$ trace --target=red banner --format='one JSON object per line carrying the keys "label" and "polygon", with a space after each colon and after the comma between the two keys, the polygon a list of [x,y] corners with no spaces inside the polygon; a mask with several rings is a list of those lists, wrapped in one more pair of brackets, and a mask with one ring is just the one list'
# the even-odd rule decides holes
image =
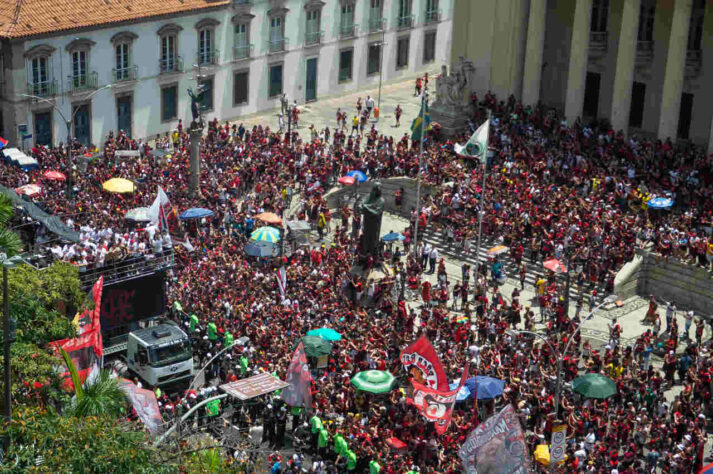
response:
{"label": "red banner", "polygon": [[434,348],[424,334],[415,342],[410,345],[401,352],[400,357],[401,362],[410,373],[414,382],[432,389],[439,390],[444,392],[449,390],[447,378],[439,358]]}
{"label": "red banner", "polygon": [[412,382],[413,388],[413,398],[407,398],[408,403],[415,406],[427,420],[434,422],[436,431],[440,436],[446,432],[450,423],[453,406],[456,400],[456,396],[468,377],[468,363],[466,366],[461,377],[461,381],[456,389],[445,391],[435,390],[416,382]]}
{"label": "red banner", "polygon": [[312,399],[310,390],[312,378],[309,368],[303,343],[300,341],[292,357],[290,365],[288,369],[286,380],[289,386],[284,389],[282,393],[282,398],[288,406],[305,407],[306,411],[311,411],[312,407]]}

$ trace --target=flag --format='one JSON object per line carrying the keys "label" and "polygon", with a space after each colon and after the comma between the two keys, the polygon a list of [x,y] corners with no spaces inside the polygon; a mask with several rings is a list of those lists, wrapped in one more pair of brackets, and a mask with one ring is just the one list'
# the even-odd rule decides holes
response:
{"label": "flag", "polygon": [[412,134],[411,139],[415,141],[422,139],[423,135],[422,131],[423,127],[423,122],[425,122],[425,130],[427,131],[431,130],[431,124],[430,113],[427,106],[423,100],[421,110],[418,116],[413,120],[411,128]]}
{"label": "flag", "polygon": [[485,162],[489,139],[489,133],[490,119],[488,119],[476,130],[465,145],[454,144],[454,151],[459,155],[470,158],[477,158]]}
{"label": "flag", "polygon": [[0,149],[1,149],[7,146],[8,142],[7,140],[1,137],[0,138]]}
{"label": "flag", "polygon": [[400,357],[401,363],[411,374],[415,382],[433,389],[443,391],[448,391],[449,387],[446,375],[436,351],[426,337],[423,334],[418,340],[410,345],[401,352]]}
{"label": "flag", "polygon": [[294,352],[291,361],[287,374],[286,382],[290,385],[284,389],[281,395],[287,405],[295,407],[305,407],[308,412],[312,407],[312,399],[310,390],[312,378],[304,348],[304,344],[300,342]]}
{"label": "flag", "polygon": [[153,391],[140,388],[131,381],[124,379],[119,379],[120,390],[124,391],[138,417],[144,424],[151,433],[156,434],[161,428],[163,422],[156,397]]}
{"label": "flag", "polygon": [[159,186],[156,198],[149,209],[148,214],[152,224],[156,225],[162,229],[168,229],[170,235],[174,236],[178,234],[178,219],[177,214],[168,197],[164,190]]}
{"label": "flag", "polygon": [[457,387],[453,390],[442,391],[433,389],[412,381],[413,389],[413,398],[407,398],[408,403],[415,406],[427,420],[434,422],[436,432],[440,435],[446,432],[450,423],[453,406],[456,400],[458,393],[468,377],[468,363],[466,363],[460,382]]}
{"label": "flag", "polygon": [[285,300],[286,286],[286,271],[284,266],[282,266],[275,275],[282,300],[283,301]]}
{"label": "flag", "polygon": [[507,404],[499,413],[491,417],[472,431],[459,451],[459,456],[462,460],[464,469],[467,474],[474,474],[484,472],[504,472],[516,474],[526,474],[530,472],[530,462],[524,437],[519,420],[511,404]]}

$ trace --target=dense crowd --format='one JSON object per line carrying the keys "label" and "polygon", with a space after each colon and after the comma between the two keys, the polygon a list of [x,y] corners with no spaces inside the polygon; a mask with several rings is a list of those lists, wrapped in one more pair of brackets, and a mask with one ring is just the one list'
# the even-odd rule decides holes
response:
{"label": "dense crowd", "polygon": [[[185,226],[193,251],[176,246],[176,265],[167,285],[172,315],[194,338],[194,353],[201,366],[236,336],[249,338],[210,365],[207,380],[229,381],[266,371],[284,379],[295,344],[308,330],[328,325],[342,334],[322,368],[313,367],[313,412],[288,408],[277,397],[237,406],[231,413],[233,423],[276,450],[283,450],[288,433],[294,446],[303,439],[303,450],[279,463],[280,472],[296,472],[296,463],[313,472],[461,472],[457,452],[471,430],[503,404],[513,404],[525,429],[530,450],[549,441],[553,421],[556,358],[572,336],[574,349],[563,362],[567,381],[586,372],[602,373],[617,381],[618,394],[606,400],[591,400],[565,389],[558,411],[568,425],[568,448],[563,472],[638,473],[658,468],[669,473],[689,473],[702,464],[713,373],[709,343],[678,330],[674,317],[664,330],[667,353],[660,371],[650,361],[662,327],[645,332],[631,348],[617,344],[620,327],[612,323],[612,341],[599,351],[573,332],[587,311],[568,317],[564,311],[561,285],[553,275],[542,274],[540,296],[533,304],[550,308],[550,317],[540,323],[516,293],[503,298],[484,265],[477,274],[464,264],[460,281],[450,281],[440,258],[422,258],[423,247],[414,255],[394,256],[395,276],[378,281],[350,274],[358,244],[359,217],[345,213],[325,224],[329,211],[323,194],[350,170],[362,170],[372,179],[417,175],[418,150],[406,135],[396,139],[379,134],[375,127],[366,134],[347,135],[344,128],[313,131],[308,139],[293,130],[290,137],[262,126],[251,128],[210,121],[202,148],[201,198],[188,196],[188,135],[181,129],[170,136],[158,137],[154,148],[171,151],[162,163],[149,158],[152,148],[121,133],[106,140],[102,159],[89,164],[85,173],[73,169],[71,194],[62,183],[42,182],[41,173],[47,170],[69,171],[63,149],[33,148],[42,169],[28,172],[3,165],[2,184],[12,188],[37,181],[46,184],[36,203],[82,233],[82,249],[50,242],[58,256],[79,264],[99,263],[102,254],[118,247],[126,252],[171,243],[160,234],[124,220],[126,210],[151,204],[160,185],[179,211],[196,206],[211,208],[214,217]],[[424,148],[422,179],[438,188],[412,211],[403,246],[408,249],[416,225],[426,232],[443,232],[447,240],[472,252],[481,200],[485,195],[484,236],[502,239],[517,264],[526,254],[535,261],[556,257],[576,262],[586,280],[611,286],[614,274],[641,246],[709,268],[713,257],[711,232],[713,159],[693,147],[675,147],[671,142],[626,138],[602,125],[567,124],[553,112],[488,95],[481,101],[473,97],[474,122],[479,123],[492,112],[489,169],[484,191],[482,171],[471,162],[456,159],[449,144],[431,133]],[[507,381],[503,397],[475,404],[457,403],[449,431],[440,437],[409,403],[402,389],[380,396],[357,391],[348,381],[358,371],[374,368],[398,374],[403,388],[409,386],[399,361],[399,351],[424,333],[434,345],[451,381],[458,377],[468,359],[473,371]],[[269,260],[246,257],[244,248],[258,212],[273,211],[284,218],[307,220],[327,236],[326,242],[296,248],[288,258]],[[174,397],[159,395],[166,421],[207,395],[194,391]],[[101,183],[115,176],[136,181],[137,191],[127,196],[102,192]],[[670,196],[677,203],[670,212],[646,208],[652,196]],[[287,290],[283,301],[274,274],[281,264],[287,268]],[[557,354],[538,339],[513,333],[511,329],[537,330],[548,338]],[[119,149],[141,150],[138,158],[117,163],[112,154]],[[682,393],[667,403],[663,394],[675,384],[683,385]],[[386,440],[398,437],[407,447],[395,450]],[[437,275],[436,284],[426,283],[428,269]],[[76,156],[89,151],[74,143]],[[461,313],[466,316],[466,325],[455,321]],[[448,308],[460,304],[459,314]]]}

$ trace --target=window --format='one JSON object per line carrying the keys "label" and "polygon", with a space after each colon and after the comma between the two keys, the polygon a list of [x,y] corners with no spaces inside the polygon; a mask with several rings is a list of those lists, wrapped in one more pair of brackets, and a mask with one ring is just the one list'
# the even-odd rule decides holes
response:
{"label": "window", "polygon": [[247,23],[240,23],[235,25],[235,29],[234,58],[239,59],[248,58],[250,51],[249,47],[248,34],[249,29]]}
{"label": "window", "polygon": [[436,31],[426,32],[424,39],[423,62],[426,63],[432,62],[435,60],[436,38]]}
{"label": "window", "polygon": [[306,36],[305,40],[307,45],[310,45],[319,43],[321,38],[320,24],[321,20],[321,13],[319,9],[315,9],[307,11],[306,30]]}
{"label": "window", "polygon": [[87,51],[82,50],[80,51],[74,51],[72,54],[72,74],[75,84],[78,83],[83,86],[86,82],[87,70]]}
{"label": "window", "polygon": [[691,15],[688,36],[687,51],[700,51],[701,47],[703,28],[703,24],[705,9],[705,1],[695,1],[691,13]]}
{"label": "window", "polygon": [[380,43],[371,43],[368,48],[367,69],[367,75],[372,75],[381,72],[381,47],[382,47]]}
{"label": "window", "polygon": [[201,65],[211,64],[214,62],[213,47],[213,31],[210,29],[201,29],[199,32],[198,60]]}
{"label": "window", "polygon": [[122,43],[115,46],[116,60],[116,64],[115,79],[119,81],[129,79],[129,66],[130,62],[129,57],[129,43]]}
{"label": "window", "polygon": [[27,94],[43,97],[56,94],[56,86],[52,78],[52,73],[50,65],[50,60],[52,53],[57,49],[45,44],[36,46],[28,50],[27,71]]}
{"label": "window", "polygon": [[409,36],[398,39],[397,48],[396,69],[408,67],[409,45]]}
{"label": "window", "polygon": [[438,0],[426,0],[426,9],[425,13],[426,15],[426,21],[427,23],[439,21],[440,17],[438,9]]}
{"label": "window", "polygon": [[382,0],[370,0],[369,21],[369,31],[372,32],[378,31],[383,28]]}
{"label": "window", "polygon": [[202,110],[207,111],[213,110],[213,103],[214,105],[213,96],[213,79],[212,77],[200,81],[200,85],[204,91],[203,96],[203,100],[201,106]]}
{"label": "window", "polygon": [[354,4],[351,2],[347,2],[342,5],[341,12],[341,27],[340,31],[342,36],[352,36],[355,34],[354,13]]}
{"label": "window", "polygon": [[234,75],[234,87],[233,104],[236,105],[244,104],[248,103],[249,72],[247,70],[242,72],[236,72]]}
{"label": "window", "polygon": [[274,52],[275,51],[280,51],[284,50],[284,44],[283,17],[278,16],[270,18],[270,50]]}
{"label": "window", "polygon": [[161,37],[161,72],[171,72],[177,70],[177,59],[176,55],[177,45],[176,35],[166,35]]}
{"label": "window", "polygon": [[593,0],[592,7],[590,29],[591,32],[606,32],[607,30],[609,4],[609,0]]}
{"label": "window", "polygon": [[352,79],[352,71],[353,53],[353,49],[349,49],[340,51],[339,72],[339,82],[348,81]]}
{"label": "window", "polygon": [[31,79],[32,89],[29,93],[32,95],[37,95],[42,96],[48,93],[49,80],[48,71],[48,57],[36,57],[31,60]]}
{"label": "window", "polygon": [[282,64],[278,64],[270,66],[269,77],[269,97],[274,97],[278,96],[282,94],[283,86],[283,68]]}
{"label": "window", "polygon": [[412,27],[412,0],[399,0],[398,9],[398,27]]}
{"label": "window", "polygon": [[177,117],[177,101],[178,89],[176,85],[161,88],[161,120],[164,122],[172,120]]}
{"label": "window", "polygon": [[653,39],[653,32],[655,16],[655,3],[646,4],[642,1],[640,8],[639,28],[637,38],[639,42],[651,42]]}

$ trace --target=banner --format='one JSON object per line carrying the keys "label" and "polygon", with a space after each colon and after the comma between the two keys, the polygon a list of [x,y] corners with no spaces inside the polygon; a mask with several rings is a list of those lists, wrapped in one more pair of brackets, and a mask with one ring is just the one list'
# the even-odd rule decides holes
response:
{"label": "banner", "polygon": [[565,447],[567,424],[558,424],[552,428],[552,440],[550,450],[550,463],[558,463],[565,460],[565,455],[566,445]]}
{"label": "banner", "polygon": [[449,389],[447,378],[438,356],[435,350],[424,334],[416,341],[402,351],[400,355],[401,362],[413,377],[414,382],[442,392],[447,392]]}
{"label": "banner", "polygon": [[518,417],[511,404],[509,404],[504,408],[472,431],[459,451],[459,456],[463,463],[464,469],[467,474],[487,473],[498,474],[526,474],[530,472],[530,462],[523,434]]}
{"label": "banner", "polygon": [[152,224],[156,225],[161,229],[168,229],[169,233],[172,237],[182,237],[179,226],[178,214],[173,206],[164,190],[159,186],[156,198],[149,209],[148,214]]}
{"label": "banner", "polygon": [[312,407],[312,399],[310,390],[312,378],[303,344],[301,341],[297,347],[294,353],[287,373],[286,382],[290,385],[284,389],[282,393],[282,398],[288,406],[305,407],[309,412]]}
{"label": "banner", "polygon": [[413,388],[413,398],[407,398],[407,402],[415,406],[427,420],[434,422],[436,431],[440,436],[446,432],[450,423],[452,411],[458,393],[468,377],[468,362],[462,374],[460,383],[454,390],[444,391],[435,390],[416,382],[412,382]]}
{"label": "banner", "polygon": [[133,408],[137,415],[152,434],[156,434],[160,429],[163,423],[156,397],[153,391],[140,388],[130,381],[125,379],[120,379],[119,383],[121,390],[125,392]]}
{"label": "banner", "polygon": [[278,286],[281,296],[283,302],[285,300],[286,286],[286,271],[283,265],[277,272],[275,276],[277,281]]}

